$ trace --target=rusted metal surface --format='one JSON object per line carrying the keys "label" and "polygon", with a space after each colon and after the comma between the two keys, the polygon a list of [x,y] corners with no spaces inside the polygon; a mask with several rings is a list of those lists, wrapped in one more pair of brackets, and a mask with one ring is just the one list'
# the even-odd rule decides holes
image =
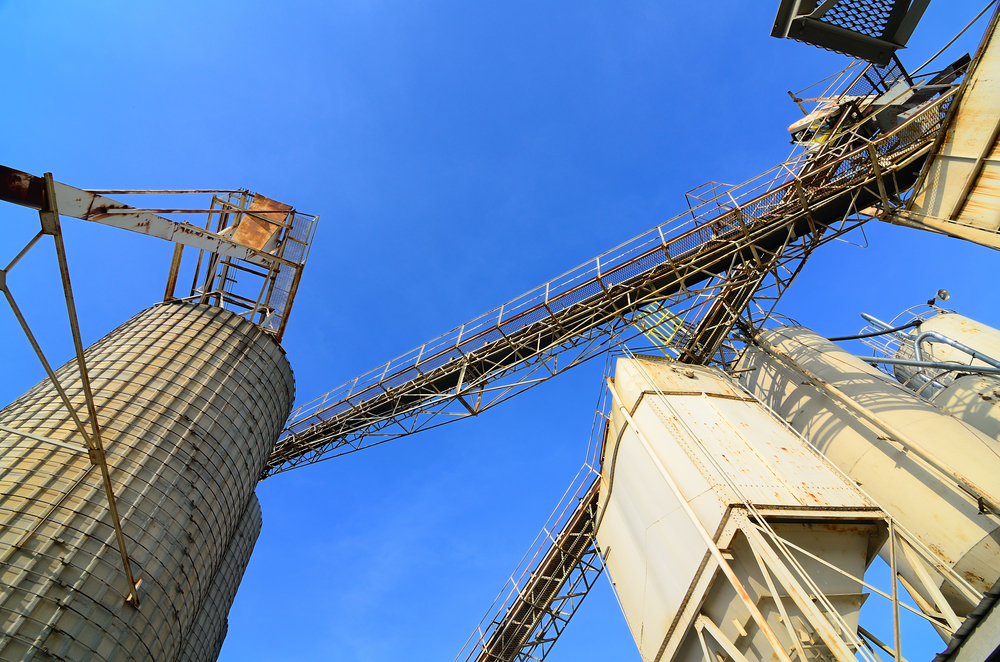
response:
{"label": "rusted metal surface", "polygon": [[699,331],[678,349],[694,364],[717,360],[716,351],[739,313],[758,325],[770,308],[757,310],[748,303],[758,294],[760,303],[772,307],[815,246],[870,218],[857,214],[884,199],[873,190],[878,170],[887,194],[902,195],[916,177],[925,154],[935,138],[951,97],[944,95],[892,131],[871,141],[878,158],[872,159],[868,141],[849,136],[825,146],[821,155],[786,163],[747,184],[722,191],[702,205],[560,277],[298,408],[270,460],[266,475],[349,452],[467,416],[475,415],[641,332],[633,326],[651,303],[662,302],[674,317]]}
{"label": "rusted metal surface", "polygon": [[255,214],[247,214],[239,225],[232,233],[232,239],[237,242],[254,248],[259,251],[270,252],[274,247],[268,245],[280,230],[283,224],[287,224],[290,220],[289,215],[293,210],[292,206],[284,204],[256,194],[247,209]]}
{"label": "rusted metal surface", "polygon": [[[88,447],[91,462],[98,466],[101,473],[118,547],[129,586],[129,592],[125,599],[135,607],[140,608],[140,602],[118,510],[107,461],[84,351],[70,278],[68,262],[59,221],[59,213],[52,174],[47,172],[44,176],[45,188],[45,205],[40,212],[42,229],[53,236],[76,359],[79,377],[90,422],[91,435],[83,435]],[[50,378],[55,384],[56,377],[49,368]],[[67,409],[73,409],[68,399],[64,397]]]}
{"label": "rusted metal surface", "polygon": [[[153,209],[132,207],[93,191],[87,191],[53,181],[53,199],[57,201],[61,214],[160,238],[177,244],[168,276],[165,298],[174,297],[184,245],[200,250],[190,296],[238,312],[280,340],[286,326],[298,281],[308,256],[318,217],[296,211],[290,206],[247,191],[218,191],[207,208],[170,207]],[[29,174],[0,166],[0,200],[38,209],[45,205],[44,180]],[[160,215],[208,215],[204,227]],[[204,193],[214,191],[118,191],[122,194]],[[240,291],[233,290],[238,283]]]}
{"label": "rusted metal surface", "polygon": [[[61,214],[89,221],[96,222],[237,258],[260,264],[264,263],[257,250],[185,223],[178,223],[145,211],[132,208],[109,198],[55,182],[54,191]],[[44,179],[0,165],[0,200],[39,209],[44,205]]]}

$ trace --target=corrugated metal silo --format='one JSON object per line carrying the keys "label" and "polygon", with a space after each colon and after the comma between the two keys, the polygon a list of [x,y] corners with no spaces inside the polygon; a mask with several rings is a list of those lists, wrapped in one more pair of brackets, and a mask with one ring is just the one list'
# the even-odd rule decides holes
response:
{"label": "corrugated metal silo", "polygon": [[[10,433],[0,433],[0,660],[67,659],[79,660],[177,659],[205,601],[232,537],[253,495],[253,489],[294,400],[294,378],[283,351],[273,338],[239,316],[218,307],[172,302],[145,310],[87,349],[86,356],[113,485],[141,602],[139,610],[124,601],[129,592],[101,480],[87,454]],[[82,448],[85,444],[47,379],[0,412],[0,425]],[[74,361],[59,370],[57,376],[85,418],[82,392]]]}
{"label": "corrugated metal silo", "polygon": [[262,528],[262,517],[259,501],[254,493],[231,540],[193,627],[187,635],[183,652],[179,658],[184,662],[214,662],[218,657],[228,629],[227,615],[233,603],[239,586]]}

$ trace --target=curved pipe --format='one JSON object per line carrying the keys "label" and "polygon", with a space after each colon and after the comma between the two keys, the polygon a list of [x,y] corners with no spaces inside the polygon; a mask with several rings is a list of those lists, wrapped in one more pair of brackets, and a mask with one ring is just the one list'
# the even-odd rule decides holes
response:
{"label": "curved pipe", "polygon": [[973,366],[961,364],[944,362],[922,361],[892,358],[887,357],[883,358],[876,357],[855,355],[855,357],[869,363],[878,363],[892,365],[901,365],[922,368],[930,368],[963,373],[972,373],[981,374],[1000,375],[1000,368]]}
{"label": "curved pipe", "polygon": [[988,364],[996,368],[1000,368],[1000,362],[942,334],[935,331],[926,331],[919,334],[913,341],[914,349],[914,356],[917,361],[924,361],[921,350],[921,345],[924,340],[931,338],[965,353],[972,357]]}
{"label": "curved pipe", "polygon": [[894,334],[900,331],[919,325],[922,320],[916,319],[902,326],[891,328],[886,328],[875,332],[858,334],[850,336],[832,337],[826,339],[833,342],[851,340],[875,337],[888,334]]}

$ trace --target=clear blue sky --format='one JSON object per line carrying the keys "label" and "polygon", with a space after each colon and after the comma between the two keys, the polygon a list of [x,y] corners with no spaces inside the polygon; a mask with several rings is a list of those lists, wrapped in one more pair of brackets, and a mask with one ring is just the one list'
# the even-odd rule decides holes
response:
{"label": "clear blue sky", "polygon": [[[846,65],[846,57],[768,36],[777,2],[457,2],[356,0],[324,3],[226,2],[0,2],[0,57],[6,63],[1,104],[0,163],[86,188],[247,187],[323,217],[285,342],[301,401],[316,396],[681,212],[684,192],[709,180],[738,184],[786,158],[787,126],[801,115],[786,95]],[[598,360],[480,417],[270,479],[259,487],[265,527],[233,610],[222,660],[451,660],[466,640],[583,460],[603,366]],[[946,287],[959,311],[998,327],[997,252],[916,231],[869,224],[866,249],[835,242],[813,258],[782,304],[782,311],[824,334],[847,334],[861,327],[860,310],[886,318]],[[172,247],[163,242],[67,219],[64,223],[85,338],[88,344],[161,296]],[[548,660],[639,659],[607,584],[602,580]],[[51,250],[45,246],[20,267],[11,282],[55,363],[70,357]],[[0,306],[1,401],[10,401],[43,376],[8,311]],[[902,58],[911,66],[923,61],[986,3],[934,1]],[[11,252],[34,233],[36,215],[5,205],[0,212]],[[934,638],[903,654],[915,662],[942,648]],[[972,50],[976,39],[965,39],[953,52]]]}

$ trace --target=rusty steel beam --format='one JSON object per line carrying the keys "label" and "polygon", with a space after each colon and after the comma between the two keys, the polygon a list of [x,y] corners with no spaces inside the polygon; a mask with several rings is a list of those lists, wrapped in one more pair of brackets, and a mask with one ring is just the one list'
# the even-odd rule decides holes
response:
{"label": "rusty steel beam", "polygon": [[[95,193],[54,182],[55,199],[62,215],[111,226],[167,240],[235,258],[266,267],[272,261],[294,267],[296,263],[260,251],[207,230],[185,223],[176,222],[145,210],[137,209]],[[38,210],[43,209],[45,184],[43,178],[0,165],[0,201],[16,204]]]}
{"label": "rusty steel beam", "polygon": [[[0,274],[0,288],[37,357],[86,444],[85,449],[92,465],[98,467],[100,471],[114,531],[129,589],[126,601],[139,609],[138,585],[134,577],[101,436],[100,428],[84,355],[84,351],[70,278],[66,253],[59,221],[59,214],[51,174],[46,173],[43,182],[43,197],[39,212],[41,230]],[[85,403],[91,426],[89,434],[70,399],[50,365],[6,283],[7,274],[45,233],[53,237],[67,311]],[[23,545],[34,532],[34,528],[17,542],[17,546]]]}

